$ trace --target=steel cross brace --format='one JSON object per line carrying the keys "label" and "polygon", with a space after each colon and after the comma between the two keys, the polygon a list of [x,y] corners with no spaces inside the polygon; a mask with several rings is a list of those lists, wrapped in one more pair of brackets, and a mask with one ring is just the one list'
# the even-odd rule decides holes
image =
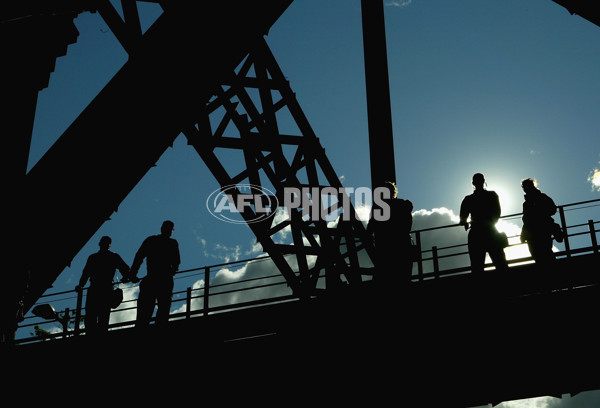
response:
{"label": "steel cross brace", "polygon": [[[287,81],[266,42],[262,39],[234,72],[221,78],[212,98],[207,102],[198,123],[183,130],[184,135],[202,158],[221,186],[231,192],[234,199],[243,192],[238,187],[245,183],[254,186],[258,193],[263,193],[263,188],[274,192],[280,207],[284,201],[284,189],[308,187],[311,195],[305,197],[307,203],[326,188],[335,189],[337,202],[319,202],[321,214],[327,215],[342,210],[336,222],[306,216],[314,207],[285,208],[281,207],[270,211],[287,211],[288,217],[271,217],[261,222],[253,222],[256,218],[256,207],[246,206],[240,213],[289,284],[296,295],[306,297],[315,294],[321,270],[325,270],[325,286],[328,290],[342,285],[343,277],[348,284],[358,284],[363,280],[359,258],[368,263],[373,257],[372,242],[347,195]],[[286,107],[297,129],[297,134],[282,134],[279,130],[278,114],[283,113]],[[231,162],[219,159],[221,152],[232,150],[241,152],[244,169],[236,170]],[[275,235],[285,229],[291,233],[292,242],[284,243]]]}

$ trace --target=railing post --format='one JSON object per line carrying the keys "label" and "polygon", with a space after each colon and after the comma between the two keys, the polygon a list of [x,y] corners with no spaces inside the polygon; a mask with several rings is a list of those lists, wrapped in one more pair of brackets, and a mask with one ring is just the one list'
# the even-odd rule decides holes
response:
{"label": "railing post", "polygon": [[83,288],[81,288],[81,289],[77,291],[77,299],[74,326],[75,324],[74,331],[74,336],[78,336],[80,331],[80,327],[81,313],[82,306]]}
{"label": "railing post", "polygon": [[594,253],[598,254],[599,252],[598,243],[597,241],[595,228],[593,220],[588,220],[588,224],[591,237],[591,241],[593,248]]}
{"label": "railing post", "polygon": [[417,248],[419,252],[419,257],[417,265],[418,267],[418,278],[420,283],[423,279],[423,260],[421,242],[421,238],[420,231],[416,231],[415,233],[415,237]]}
{"label": "railing post", "polygon": [[567,227],[565,219],[564,209],[563,206],[559,206],[559,212],[561,223],[561,227],[563,231],[564,236],[564,240],[565,250],[567,258],[571,257],[570,247],[568,234]]}
{"label": "railing post", "polygon": [[437,246],[433,246],[432,249],[432,255],[434,271],[434,275],[436,279],[440,277],[439,270],[438,250]]}
{"label": "railing post", "polygon": [[191,316],[191,287],[187,287],[186,296],[186,319],[189,319]]}
{"label": "railing post", "polygon": [[69,308],[65,308],[63,317],[61,323],[63,327],[63,338],[67,338],[69,334],[68,327],[69,322],[70,318],[70,310]]}
{"label": "railing post", "polygon": [[203,306],[203,313],[205,316],[208,314],[209,304],[209,293],[210,283],[209,285],[210,277],[210,267],[205,267],[204,287]]}

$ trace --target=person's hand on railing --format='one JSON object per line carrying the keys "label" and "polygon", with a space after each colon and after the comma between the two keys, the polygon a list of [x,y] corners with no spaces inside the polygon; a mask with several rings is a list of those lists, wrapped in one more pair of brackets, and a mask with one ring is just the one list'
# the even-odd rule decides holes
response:
{"label": "person's hand on railing", "polygon": [[139,282],[141,280],[136,276],[132,276],[134,277],[123,277],[119,283],[130,283],[128,282],[134,283],[134,284]]}

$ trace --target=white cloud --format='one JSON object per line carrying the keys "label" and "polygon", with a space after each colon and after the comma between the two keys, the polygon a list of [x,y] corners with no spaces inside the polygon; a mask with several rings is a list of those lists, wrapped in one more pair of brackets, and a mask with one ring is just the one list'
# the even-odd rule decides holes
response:
{"label": "white cloud", "polygon": [[497,404],[497,408],[548,408],[552,406],[552,402],[558,399],[551,397],[539,397],[537,398],[523,399],[514,401],[504,402],[498,405]]}
{"label": "white cloud", "polygon": [[220,243],[214,245],[213,250],[204,249],[203,253],[206,258],[215,260],[223,263],[234,262],[240,260],[241,256],[244,252],[239,244],[231,247]]}
{"label": "white cloud", "polygon": [[134,322],[136,318],[137,314],[136,310],[137,306],[137,301],[139,293],[139,285],[126,284],[121,284],[120,286],[123,291],[123,301],[116,309],[112,310],[110,317],[110,324],[114,324],[124,322]]}
{"label": "white cloud", "polygon": [[[277,267],[271,259],[262,259],[251,261],[239,267],[221,268],[210,280],[210,307],[216,307],[250,301],[289,295],[291,291]],[[205,285],[204,279],[199,279],[192,285],[193,293],[197,298],[192,299],[191,311],[203,309],[203,298],[197,296],[202,296]],[[184,303],[171,313],[177,313],[187,311]],[[291,255],[288,259],[293,269],[297,267]],[[222,295],[218,295],[223,292],[229,292]]]}
{"label": "white cloud", "polygon": [[[290,219],[288,211],[285,207],[278,207],[274,216],[272,225],[275,226],[277,225]],[[285,241],[288,237],[291,232],[291,226],[286,226],[281,230],[274,236],[274,240],[278,241],[279,243]]]}
{"label": "white cloud", "polygon": [[454,214],[453,210],[443,207],[430,210],[423,209],[413,212],[413,229],[423,229],[442,226],[442,225],[455,224],[459,223],[459,215]]}
{"label": "white cloud", "polygon": [[412,0],[389,0],[391,1],[386,1],[385,5],[388,6],[394,7],[398,7],[400,8],[405,7],[411,4],[412,2]]}
{"label": "white cloud", "polygon": [[588,176],[587,181],[591,183],[592,187],[592,191],[600,191],[600,169],[596,168],[590,172]]}
{"label": "white cloud", "polygon": [[365,223],[369,221],[371,210],[371,206],[363,205],[355,207],[355,211],[357,218]]}
{"label": "white cloud", "polygon": [[247,256],[250,256],[262,253],[263,252],[263,248],[261,243],[257,242],[253,242],[251,245],[251,248],[245,252],[246,257]]}

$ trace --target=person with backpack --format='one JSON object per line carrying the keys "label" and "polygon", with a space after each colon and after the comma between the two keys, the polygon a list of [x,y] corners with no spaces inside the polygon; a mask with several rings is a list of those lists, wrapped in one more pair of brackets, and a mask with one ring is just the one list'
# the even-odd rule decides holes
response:
{"label": "person with backpack", "polygon": [[520,237],[522,243],[527,243],[531,255],[537,264],[543,265],[547,265],[551,263],[556,259],[552,248],[553,232],[555,225],[552,216],[557,212],[557,208],[553,200],[547,195],[543,193],[538,189],[536,180],[532,178],[522,179],[521,186],[524,192],[523,213],[522,217],[523,225]]}

